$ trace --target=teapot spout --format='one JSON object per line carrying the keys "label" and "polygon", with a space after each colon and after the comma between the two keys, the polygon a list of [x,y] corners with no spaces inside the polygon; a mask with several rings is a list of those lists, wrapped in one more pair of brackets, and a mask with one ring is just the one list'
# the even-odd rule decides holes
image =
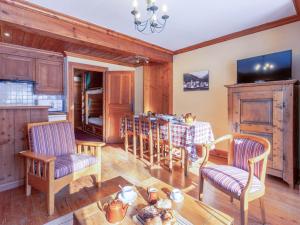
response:
{"label": "teapot spout", "polygon": [[124,204],[122,208],[122,213],[124,218],[126,214],[129,206],[129,204]]}

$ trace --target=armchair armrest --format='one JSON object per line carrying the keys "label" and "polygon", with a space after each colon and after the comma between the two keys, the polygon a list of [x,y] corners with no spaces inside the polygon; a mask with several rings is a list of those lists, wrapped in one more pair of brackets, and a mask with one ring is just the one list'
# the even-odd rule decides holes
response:
{"label": "armchair armrest", "polygon": [[105,146],[105,143],[101,142],[94,142],[88,141],[76,140],[75,143],[76,141],[76,145],[90,146],[93,147],[101,147]]}
{"label": "armchair armrest", "polygon": [[49,162],[57,160],[55,156],[50,156],[39,154],[29,151],[23,151],[19,153],[21,156],[35,160],[37,160],[41,161],[45,163],[49,163]]}
{"label": "armchair armrest", "polygon": [[219,143],[233,138],[233,135],[229,134],[227,135],[225,135],[221,137],[210,143],[206,144],[196,145],[196,148],[202,148],[203,153],[204,155],[204,159],[201,165],[200,164],[200,168],[205,166],[207,164],[209,156],[209,152],[212,148],[212,146],[214,146]]}
{"label": "armchair armrest", "polygon": [[270,146],[268,146],[267,150],[262,154],[256,157],[255,157],[248,159],[248,168],[249,174],[247,183],[244,189],[242,194],[246,194],[249,192],[252,182],[254,175],[254,164],[263,160],[262,170],[260,175],[260,179],[263,184],[265,179],[266,169],[267,159],[270,152]]}

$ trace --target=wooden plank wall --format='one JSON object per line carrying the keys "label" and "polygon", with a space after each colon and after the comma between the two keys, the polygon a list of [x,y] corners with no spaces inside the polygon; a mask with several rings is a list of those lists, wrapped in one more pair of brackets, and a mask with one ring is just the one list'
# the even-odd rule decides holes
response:
{"label": "wooden plank wall", "polygon": [[24,165],[23,160],[18,155],[19,151],[28,150],[27,133],[26,124],[32,122],[43,122],[48,121],[48,110],[45,106],[43,109],[13,109],[15,108],[7,109],[0,109],[0,122],[1,120],[0,132],[0,192],[9,189],[22,185],[24,176]]}
{"label": "wooden plank wall", "polygon": [[171,61],[170,63],[158,64],[150,64],[144,66],[144,112],[151,111],[157,113],[165,113],[172,114],[173,110],[173,64]]}

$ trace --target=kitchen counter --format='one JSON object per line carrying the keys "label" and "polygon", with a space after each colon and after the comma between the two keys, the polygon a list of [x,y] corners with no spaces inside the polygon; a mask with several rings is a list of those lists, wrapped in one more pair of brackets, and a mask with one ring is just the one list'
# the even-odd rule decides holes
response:
{"label": "kitchen counter", "polygon": [[68,113],[64,112],[53,112],[49,111],[48,114],[49,115],[65,115]]}
{"label": "kitchen counter", "polygon": [[0,105],[0,109],[40,109],[49,108],[48,106],[44,106],[30,105]]}

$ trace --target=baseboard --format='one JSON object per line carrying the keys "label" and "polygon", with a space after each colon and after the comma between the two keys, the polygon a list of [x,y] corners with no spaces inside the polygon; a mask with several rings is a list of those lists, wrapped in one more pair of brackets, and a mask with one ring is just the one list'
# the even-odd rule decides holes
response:
{"label": "baseboard", "polygon": [[3,184],[0,185],[0,192],[1,192],[15,188],[20,187],[18,186],[23,186],[24,184],[24,179],[20,179],[22,180],[14,181],[9,183]]}

